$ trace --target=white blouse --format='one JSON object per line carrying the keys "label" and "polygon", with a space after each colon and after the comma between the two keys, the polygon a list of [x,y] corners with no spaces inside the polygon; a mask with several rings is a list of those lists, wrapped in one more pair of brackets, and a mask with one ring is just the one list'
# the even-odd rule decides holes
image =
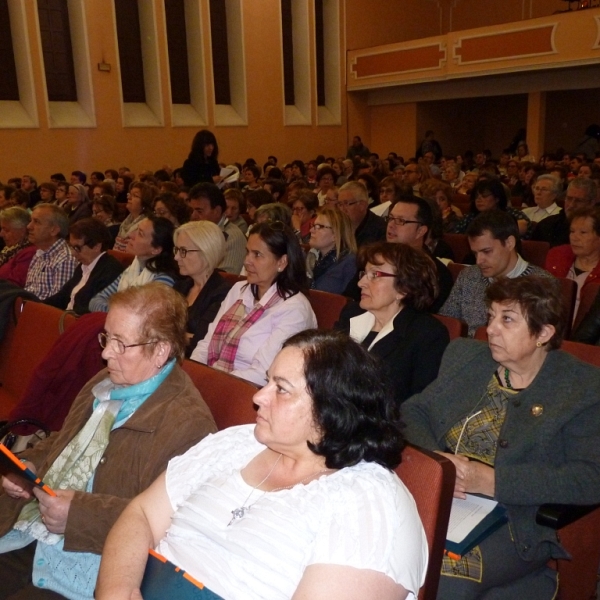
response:
{"label": "white blouse", "polygon": [[[303,294],[299,293],[289,298],[279,302],[264,312],[258,321],[252,325],[240,339],[232,374],[251,381],[259,385],[264,385],[266,381],[266,373],[285,340],[295,333],[317,327],[316,318],[309,301]],[[208,359],[208,347],[218,323],[226,312],[238,299],[242,298],[246,314],[252,310],[256,302],[252,294],[251,287],[246,281],[240,281],[233,286],[224,300],[218,313],[209,327],[205,338],[199,342],[191,355],[192,360],[206,364]],[[274,283],[258,302],[265,305],[276,292],[276,286]]]}
{"label": "white blouse", "polygon": [[166,476],[167,491],[175,513],[166,536],[156,550],[215,592],[228,600],[288,599],[292,597],[307,566],[314,564],[333,564],[382,572],[409,591],[408,598],[414,600],[425,577],[428,557],[427,542],[412,496],[395,474],[376,464],[363,462],[293,488],[270,493],[255,489],[245,505],[251,507],[244,517],[229,525],[232,510],[243,505],[253,488],[244,482],[240,472],[265,447],[254,439],[253,424],[228,429],[207,437],[185,454],[170,461]]}

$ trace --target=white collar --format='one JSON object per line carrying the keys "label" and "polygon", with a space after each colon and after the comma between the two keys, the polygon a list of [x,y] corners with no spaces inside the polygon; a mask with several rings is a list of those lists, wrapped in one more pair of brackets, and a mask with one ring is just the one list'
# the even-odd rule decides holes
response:
{"label": "white collar", "polygon": [[266,305],[268,302],[277,291],[277,285],[275,282],[265,293],[259,300],[256,300],[252,292],[252,288],[251,284],[243,284],[246,286],[243,293],[242,297],[242,301],[245,307],[250,311],[256,304],[260,304],[262,306]]}
{"label": "white collar", "polygon": [[101,254],[93,261],[89,265],[85,265],[81,264],[82,268],[82,273],[85,275],[93,270],[96,265],[101,257],[105,254],[105,252],[101,252]]}
{"label": "white collar", "polygon": [[[350,319],[350,330],[349,334],[351,338],[360,343],[364,340],[371,331],[375,322],[375,318],[373,314],[368,311],[360,315]],[[394,330],[394,321],[401,309],[399,309],[377,334],[376,336],[369,346],[368,351],[379,341],[388,334]]]}

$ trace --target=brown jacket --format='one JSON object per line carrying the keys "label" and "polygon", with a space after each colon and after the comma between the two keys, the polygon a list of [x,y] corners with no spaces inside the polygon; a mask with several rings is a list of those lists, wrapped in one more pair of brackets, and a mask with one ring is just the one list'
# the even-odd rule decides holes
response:
{"label": "brown jacket", "polygon": [[[183,453],[210,433],[217,431],[213,417],[198,391],[186,373],[177,364],[166,379],[125,424],[111,432],[108,446],[96,470],[92,493],[76,492],[70,507],[66,528],[64,547],[65,551],[101,553],[108,532],[130,499],[146,489],[166,467],[171,458]],[[92,414],[93,397],[90,391],[98,382],[107,377],[107,371],[103,370],[85,385],[75,400],[61,430],[21,455],[35,464],[39,475],[43,478],[48,469],[69,442],[82,428]],[[5,535],[12,527],[24,503],[2,494],[0,498],[0,536]]]}

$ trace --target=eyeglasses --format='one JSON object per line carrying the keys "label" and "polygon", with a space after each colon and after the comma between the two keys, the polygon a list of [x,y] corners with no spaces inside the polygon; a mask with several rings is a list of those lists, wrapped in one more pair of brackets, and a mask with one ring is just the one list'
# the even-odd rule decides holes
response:
{"label": "eyeglasses", "polygon": [[307,210],[306,209],[304,206],[300,206],[298,207],[294,207],[292,210],[293,213],[301,213]]}
{"label": "eyeglasses", "polygon": [[85,245],[73,245],[69,244],[70,249],[71,249],[76,253],[80,253]]}
{"label": "eyeglasses", "polygon": [[317,223],[313,223],[313,224],[310,228],[311,230],[320,231],[320,230],[325,228],[329,229],[333,229],[332,226],[329,226]]}
{"label": "eyeglasses", "polygon": [[349,207],[354,205],[360,202],[362,202],[362,200],[355,200],[353,201],[338,201],[338,206],[341,207]]}
{"label": "eyeglasses", "polygon": [[160,217],[166,217],[170,214],[169,211],[162,209],[157,209],[159,210],[154,210],[154,215]]}
{"label": "eyeglasses", "polygon": [[359,280],[366,276],[369,281],[373,281],[376,279],[390,277],[394,278],[397,275],[377,270],[373,271],[363,271],[358,272]]}
{"label": "eyeglasses", "polygon": [[538,186],[536,186],[532,189],[536,192],[550,192],[553,191],[549,188],[545,188]]}
{"label": "eyeglasses", "polygon": [[102,348],[106,348],[110,344],[112,344],[113,350],[118,354],[124,354],[127,348],[142,346],[153,344],[157,343],[157,340],[155,340],[143,343],[132,344],[126,345],[119,339],[110,337],[107,333],[98,333],[98,339],[99,343]]}
{"label": "eyeglasses", "polygon": [[393,223],[398,226],[404,226],[407,224],[417,224],[420,226],[423,224],[419,221],[413,220],[408,220],[401,217],[399,217],[387,216],[385,219],[386,223]]}
{"label": "eyeglasses", "polygon": [[181,258],[185,258],[189,252],[201,252],[201,250],[199,249],[188,249],[184,247],[176,247],[176,245],[173,249],[173,253],[175,257],[179,252]]}

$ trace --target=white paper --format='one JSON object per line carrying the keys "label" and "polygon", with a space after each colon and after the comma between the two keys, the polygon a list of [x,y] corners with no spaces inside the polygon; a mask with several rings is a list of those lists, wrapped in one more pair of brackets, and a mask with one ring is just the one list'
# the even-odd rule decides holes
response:
{"label": "white paper", "polygon": [[446,539],[455,543],[459,543],[499,504],[493,500],[476,496],[470,494],[466,494],[467,498],[465,500],[454,498],[453,500]]}

